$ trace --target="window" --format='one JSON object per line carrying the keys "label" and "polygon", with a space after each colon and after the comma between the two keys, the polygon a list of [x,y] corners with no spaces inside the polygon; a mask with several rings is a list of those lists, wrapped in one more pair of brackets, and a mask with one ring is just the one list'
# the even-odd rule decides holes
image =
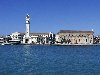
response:
{"label": "window", "polygon": [[92,43],[92,40],[90,40],[90,43]]}
{"label": "window", "polygon": [[14,34],[13,37],[14,39]]}
{"label": "window", "polygon": [[80,43],[80,38],[79,41]]}
{"label": "window", "polygon": [[87,38],[86,41],[87,43]]}

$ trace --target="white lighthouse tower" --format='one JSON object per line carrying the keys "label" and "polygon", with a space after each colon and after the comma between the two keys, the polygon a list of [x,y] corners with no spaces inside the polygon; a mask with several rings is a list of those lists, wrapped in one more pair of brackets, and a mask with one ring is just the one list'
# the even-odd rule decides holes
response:
{"label": "white lighthouse tower", "polygon": [[31,41],[30,32],[30,17],[27,13],[26,19],[25,17],[26,21],[25,23],[26,25],[26,30],[25,34],[23,38],[23,43],[28,44],[29,44],[33,41]]}
{"label": "white lighthouse tower", "polygon": [[28,14],[27,13],[26,20],[26,33],[25,34],[26,38],[29,38],[30,36],[30,18]]}

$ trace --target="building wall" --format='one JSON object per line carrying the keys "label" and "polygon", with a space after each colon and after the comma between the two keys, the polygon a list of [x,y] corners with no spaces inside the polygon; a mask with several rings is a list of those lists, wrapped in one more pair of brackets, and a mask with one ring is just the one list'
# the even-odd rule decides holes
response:
{"label": "building wall", "polygon": [[0,37],[0,43],[3,43],[4,42],[4,38],[2,37]]}
{"label": "building wall", "polygon": [[10,35],[13,41],[14,40],[20,40],[24,37],[20,35],[22,34],[18,32],[17,32],[15,32]]}
{"label": "building wall", "polygon": [[47,44],[48,39],[47,39],[49,36],[49,34],[42,34],[44,33],[40,34],[39,33],[35,34],[31,34],[32,43],[35,44]]}
{"label": "building wall", "polygon": [[93,34],[91,33],[78,33],[80,32],[76,33],[69,33],[65,32],[67,33],[60,33],[56,35],[56,41],[69,44],[93,44]]}
{"label": "building wall", "polygon": [[38,36],[33,35],[31,36],[32,42],[32,43],[36,44],[37,42],[37,38]]}

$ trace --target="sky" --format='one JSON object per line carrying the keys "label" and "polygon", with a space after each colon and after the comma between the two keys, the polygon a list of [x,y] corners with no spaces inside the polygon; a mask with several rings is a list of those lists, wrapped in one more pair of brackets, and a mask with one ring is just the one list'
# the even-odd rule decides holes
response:
{"label": "sky", "polygon": [[29,14],[30,16],[30,32],[51,32],[56,33],[60,30],[86,30],[91,31],[93,28],[95,35],[100,35],[100,0],[0,0],[0,34],[3,35],[11,34],[13,32],[25,32],[26,27],[25,24],[25,20],[26,14]]}

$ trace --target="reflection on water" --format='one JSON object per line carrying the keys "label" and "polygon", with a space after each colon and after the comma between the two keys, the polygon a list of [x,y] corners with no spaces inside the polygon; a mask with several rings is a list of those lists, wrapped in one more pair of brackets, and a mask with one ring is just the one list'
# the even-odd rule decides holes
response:
{"label": "reflection on water", "polygon": [[21,45],[17,46],[0,46],[0,75],[100,75],[100,47],[98,46],[36,46],[24,45]]}

